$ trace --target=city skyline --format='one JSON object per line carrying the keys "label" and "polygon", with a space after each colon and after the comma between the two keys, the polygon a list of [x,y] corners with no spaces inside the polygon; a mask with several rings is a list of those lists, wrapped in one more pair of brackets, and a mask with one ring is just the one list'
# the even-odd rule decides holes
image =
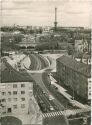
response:
{"label": "city skyline", "polygon": [[92,17],[91,13],[92,7],[92,0],[73,0],[0,0],[1,8],[0,19],[1,23],[1,40],[0,45],[1,55],[0,68],[1,69],[0,76],[1,83],[0,86],[0,125],[30,125],[34,124],[45,125],[91,125],[91,85],[92,81],[91,74],[91,27],[91,21]]}
{"label": "city skyline", "polygon": [[85,1],[85,2],[74,1],[64,0],[56,2],[57,1],[52,1],[52,2],[48,0],[46,2],[46,0],[42,2],[39,0],[38,2],[35,0],[12,0],[8,1],[6,0],[2,1],[2,0],[0,1],[1,7],[1,23],[2,21],[1,25],[14,25],[12,24],[21,25],[25,25],[42,26],[54,26],[55,11],[55,7],[57,7],[57,18],[58,26],[71,26],[75,27],[77,26],[90,27],[91,25],[91,6],[90,2]]}

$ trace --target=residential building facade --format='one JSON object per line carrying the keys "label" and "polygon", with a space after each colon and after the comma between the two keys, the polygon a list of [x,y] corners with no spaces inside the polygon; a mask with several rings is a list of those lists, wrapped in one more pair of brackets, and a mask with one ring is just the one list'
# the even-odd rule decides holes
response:
{"label": "residential building facade", "polygon": [[91,99],[90,98],[89,94],[90,95],[89,93],[88,95],[88,90],[90,94],[90,92],[88,88],[89,80],[91,78],[91,74],[90,69],[92,68],[88,65],[83,63],[78,62],[70,57],[66,56],[61,56],[63,57],[58,58],[56,62],[56,64],[57,76],[60,82],[59,83],[60,85],[64,84],[65,86],[69,87],[81,97],[87,100]]}
{"label": "residential building facade", "polygon": [[29,104],[30,96],[30,92],[32,93],[33,88],[33,84],[28,82],[16,82],[12,83],[1,83],[0,86],[0,101],[2,108],[2,113],[11,113],[15,114],[19,113],[17,114],[21,113],[20,114],[24,113],[28,113],[29,111]]}

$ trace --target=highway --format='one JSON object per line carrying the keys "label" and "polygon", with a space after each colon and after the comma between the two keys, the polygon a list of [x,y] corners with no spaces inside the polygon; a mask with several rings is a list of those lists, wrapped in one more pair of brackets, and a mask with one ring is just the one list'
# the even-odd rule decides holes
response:
{"label": "highway", "polygon": [[47,61],[43,56],[38,54],[39,55],[36,55],[39,59],[41,62],[41,69],[43,69],[47,67],[49,67],[49,63]]}
{"label": "highway", "polygon": [[[67,107],[67,109],[71,109],[76,108],[77,110],[78,107],[72,105],[72,103],[71,105],[69,101],[66,97],[65,98],[63,94],[58,91],[57,90],[54,85],[51,85],[51,81],[48,75],[51,71],[49,70],[50,69],[46,70],[42,73],[36,73],[30,74],[35,81],[42,89],[43,91],[44,89],[44,91],[48,96],[51,95],[55,98],[52,100],[47,100],[47,98],[46,98],[42,96],[40,97],[42,101],[43,99],[44,98],[44,102],[47,103],[45,102],[50,102],[47,104],[49,107],[49,103],[52,105],[55,110],[65,110]],[[43,68],[43,66],[49,66],[45,63],[47,62],[43,60],[45,59],[39,56],[41,55],[36,55],[40,61],[39,62],[41,63],[40,67]],[[37,58],[36,59],[37,61]],[[48,110],[48,107],[47,108]]]}
{"label": "highway", "polygon": [[[31,76],[35,81],[37,85],[39,85],[43,91],[48,95],[49,98],[49,95],[52,95],[52,93],[47,88],[45,85],[46,84],[46,81],[44,81],[42,77],[43,77],[43,74],[42,73],[34,73],[34,74],[30,74]],[[53,100],[48,100],[55,110],[57,111],[57,110],[64,110],[64,106],[62,104],[60,104],[60,102],[55,98]],[[39,95],[39,92],[38,95]],[[44,82],[45,82],[45,83]],[[42,98],[42,97],[41,97]]]}
{"label": "highway", "polygon": [[29,70],[34,70],[38,69],[38,67],[39,65],[37,60],[34,54],[30,54],[29,57],[31,61],[31,66],[30,64]]}
{"label": "highway", "polygon": [[[49,66],[49,65],[46,59],[40,55],[38,54],[29,54],[29,57],[31,61],[31,64],[28,70],[41,70]],[[25,67],[26,67],[26,66],[25,65]]]}
{"label": "highway", "polygon": [[[42,78],[44,83],[47,88],[51,93],[58,101],[61,106],[62,106],[62,110],[63,110],[67,107],[68,103],[68,100],[63,97],[65,96],[63,96],[59,93],[57,92],[56,88],[53,88],[55,87],[50,85],[50,80],[48,76],[48,72],[44,72],[42,75]],[[69,108],[70,108],[70,107],[69,106]]]}
{"label": "highway", "polygon": [[[52,112],[59,111],[59,109],[57,105],[58,104],[55,104],[53,100],[49,99],[49,95],[45,93],[39,85],[34,85],[35,91],[34,89],[35,93],[34,91],[35,94],[34,94],[37,101],[40,107],[42,108],[43,105],[43,107],[42,112]],[[45,108],[45,111],[44,110]]]}
{"label": "highway", "polygon": [[[47,70],[42,73],[38,72],[40,73],[30,73],[31,77],[35,80],[36,84],[40,86],[39,87],[43,90],[41,91],[45,91],[43,92],[47,94],[45,95],[49,95],[48,96],[49,97],[50,94],[51,95],[55,98],[51,100],[49,100],[49,98],[46,98],[48,97],[43,95],[45,94],[40,95],[39,91],[37,97],[38,99],[36,100],[41,100],[45,105],[48,113],[50,111],[49,107],[52,106],[54,110],[52,111],[58,111],[65,110],[65,109],[67,106],[68,104],[68,108],[74,108],[70,105],[69,107],[68,102],[68,100],[64,98],[61,94],[56,91],[56,89],[50,86],[50,77],[49,79],[48,75],[50,72],[49,68],[48,70]],[[34,69],[38,70],[37,69],[39,70],[41,68],[47,67],[48,65],[47,61],[41,56],[37,54],[31,54],[30,56],[31,62],[31,66],[32,68],[30,69]]]}

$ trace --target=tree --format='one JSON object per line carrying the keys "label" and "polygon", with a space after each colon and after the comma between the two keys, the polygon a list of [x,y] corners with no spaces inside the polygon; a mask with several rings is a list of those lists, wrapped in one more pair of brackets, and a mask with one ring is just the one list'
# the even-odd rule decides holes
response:
{"label": "tree", "polygon": [[2,117],[1,120],[1,124],[4,125],[22,125],[22,121],[19,119],[15,117],[11,116],[4,116],[6,117]]}
{"label": "tree", "polygon": [[68,50],[68,54],[71,55],[75,54],[74,53],[74,50],[73,45],[69,44],[71,45],[68,45],[67,50]]}

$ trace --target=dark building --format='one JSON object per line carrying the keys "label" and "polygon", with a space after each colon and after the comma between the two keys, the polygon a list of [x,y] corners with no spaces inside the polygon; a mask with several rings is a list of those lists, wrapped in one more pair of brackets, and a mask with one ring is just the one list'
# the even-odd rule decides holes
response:
{"label": "dark building", "polygon": [[60,80],[59,84],[62,85],[64,85],[73,90],[74,90],[75,93],[84,99],[88,100],[89,99],[90,101],[91,95],[90,97],[91,93],[91,90],[90,92],[91,86],[90,88],[91,82],[91,66],[88,65],[80,62],[78,62],[72,58],[71,57],[63,56],[61,57],[56,60],[57,75],[59,82]]}

